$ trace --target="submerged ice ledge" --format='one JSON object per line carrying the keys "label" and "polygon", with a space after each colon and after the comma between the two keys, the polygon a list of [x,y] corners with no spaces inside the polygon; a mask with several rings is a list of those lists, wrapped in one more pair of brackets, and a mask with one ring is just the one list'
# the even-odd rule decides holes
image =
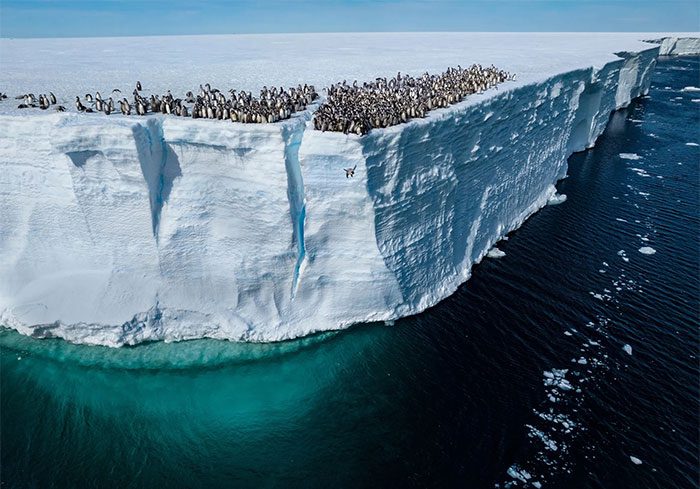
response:
{"label": "submerged ice ledge", "polygon": [[[556,74],[539,83],[509,84],[402,125],[358,136],[312,131],[309,111],[281,124],[255,126],[154,116],[146,118],[92,117],[60,114],[27,118],[0,116],[0,131],[9,136],[0,140],[0,322],[25,334],[114,346],[150,340],[176,340],[206,337],[253,341],[279,340],[368,321],[389,320],[420,312],[451,294],[498,240],[519,226],[553,196],[555,182],[565,175],[568,155],[592,146],[607,124],[610,113],[648,90],[650,73],[661,47],[651,46],[605,64]],[[357,165],[355,179],[346,179],[341,169]]]}

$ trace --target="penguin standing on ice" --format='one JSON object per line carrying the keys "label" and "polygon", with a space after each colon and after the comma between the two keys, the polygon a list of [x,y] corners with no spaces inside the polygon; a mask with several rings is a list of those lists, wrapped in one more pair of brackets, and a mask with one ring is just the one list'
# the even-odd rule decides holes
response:
{"label": "penguin standing on ice", "polygon": [[79,96],[76,96],[75,105],[76,105],[76,109],[80,112],[84,112],[86,109],[85,107],[80,100]]}

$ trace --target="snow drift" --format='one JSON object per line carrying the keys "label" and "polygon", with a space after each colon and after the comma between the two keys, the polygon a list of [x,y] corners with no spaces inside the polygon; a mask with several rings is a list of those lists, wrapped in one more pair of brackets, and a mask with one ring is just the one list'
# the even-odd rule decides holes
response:
{"label": "snow drift", "polygon": [[[603,64],[549,74],[538,81],[511,83],[405,124],[359,136],[312,131],[310,110],[280,124],[247,125],[159,116],[137,118],[57,114],[28,117],[0,116],[0,297],[0,322],[26,334],[114,346],[150,340],[176,340],[206,337],[254,341],[278,340],[367,321],[389,320],[422,311],[451,294],[497,241],[545,204],[555,193],[554,183],[565,175],[567,156],[593,145],[613,112],[648,90],[650,74],[661,46],[648,44],[635,51],[624,51]],[[346,179],[342,168],[358,165],[355,178]]]}

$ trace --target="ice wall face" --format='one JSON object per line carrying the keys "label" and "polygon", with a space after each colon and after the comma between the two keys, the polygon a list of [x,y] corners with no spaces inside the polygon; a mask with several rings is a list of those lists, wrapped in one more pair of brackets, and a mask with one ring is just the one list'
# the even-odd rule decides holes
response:
{"label": "ice wall face", "polygon": [[[448,296],[469,277],[471,269],[497,241],[545,204],[554,191],[553,184],[565,175],[568,155],[591,146],[606,126],[610,113],[646,91],[659,46],[631,53],[603,65],[559,73],[540,82],[513,84],[430,114],[428,118],[359,136],[311,131],[308,112],[279,125],[245,125],[161,117],[136,118],[57,115],[26,118],[0,116],[0,155],[0,322],[34,336],[57,336],[79,342],[118,345],[156,339],[173,340],[204,337],[267,341],[287,338],[364,321],[387,320],[418,312]],[[357,165],[356,178],[346,179],[342,169]]]}
{"label": "ice wall face", "polygon": [[697,55],[700,51],[700,37],[666,37],[656,40],[650,40],[650,42],[660,43],[660,48],[659,55]]}

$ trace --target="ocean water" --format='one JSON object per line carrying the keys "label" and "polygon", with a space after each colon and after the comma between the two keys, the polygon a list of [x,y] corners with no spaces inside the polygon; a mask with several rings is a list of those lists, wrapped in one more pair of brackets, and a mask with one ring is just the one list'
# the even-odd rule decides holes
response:
{"label": "ocean water", "polygon": [[277,344],[239,344],[206,340],[172,344],[156,343],[120,349],[71,345],[59,340],[36,340],[0,329],[0,479],[4,488],[102,488],[417,487],[692,488],[698,486],[700,254],[698,247],[700,216],[700,93],[682,89],[700,85],[700,57],[659,60],[649,95],[615,115],[594,149],[572,156],[568,177],[557,185],[567,201],[544,208],[498,246],[506,256],[476,265],[472,278],[451,297],[422,314],[389,324],[371,324]]}

